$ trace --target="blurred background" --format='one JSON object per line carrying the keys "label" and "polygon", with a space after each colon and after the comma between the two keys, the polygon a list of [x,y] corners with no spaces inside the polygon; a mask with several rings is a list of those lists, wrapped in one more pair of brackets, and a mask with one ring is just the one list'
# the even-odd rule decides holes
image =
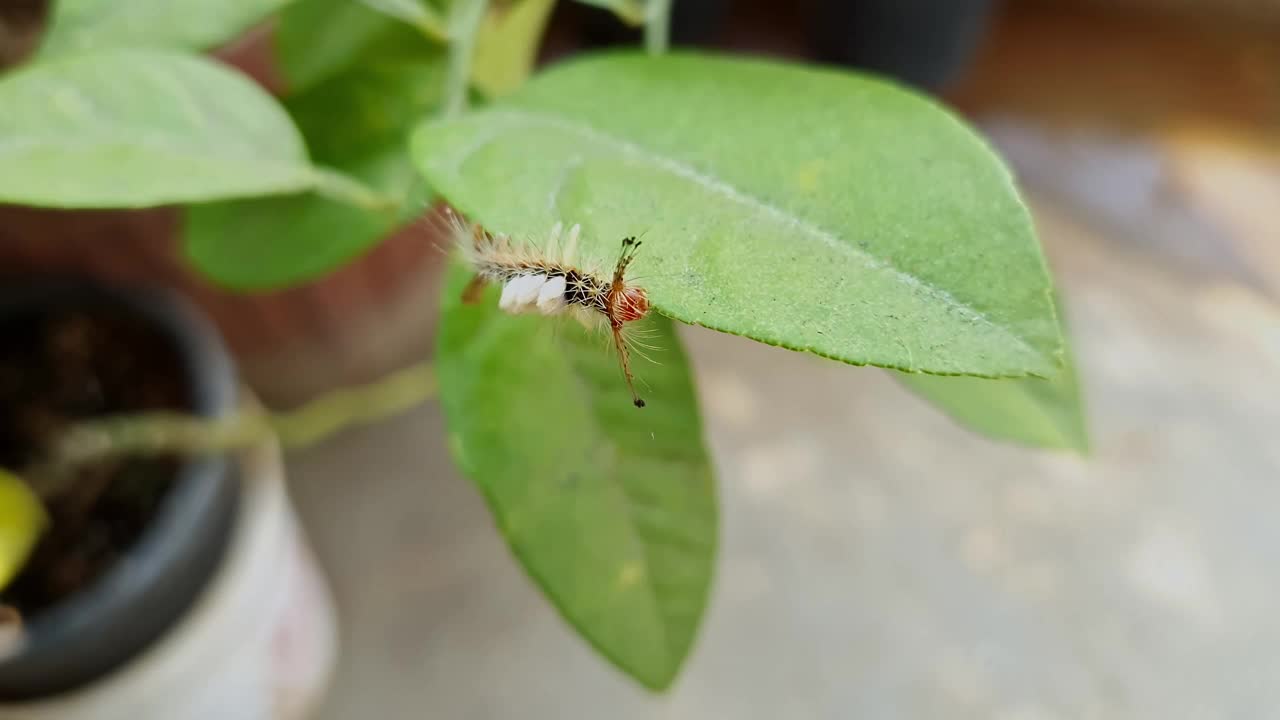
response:
{"label": "blurred background", "polygon": [[[289,458],[290,486],[337,596],[344,650],[322,718],[1001,718],[1270,718],[1280,715],[1280,523],[1280,68],[1280,3],[1275,0],[856,0],[788,3],[740,0],[676,0],[675,43],[863,67],[933,92],[973,121],[1007,157],[1020,179],[1061,289],[1083,380],[1094,449],[1088,458],[996,444],[960,428],[876,370],[850,368],[724,335],[685,327],[720,483],[722,542],[718,576],[700,639],[675,688],[666,696],[647,695],[606,665],[561,621],[508,554],[479,496],[449,461],[439,409],[433,403],[392,421],[349,432]],[[157,236],[172,219],[165,212],[75,215],[3,207],[0,222],[12,250],[23,236],[61,232],[86,247],[106,237],[153,251],[151,267],[101,267],[107,275],[168,274],[218,317],[251,380],[266,398],[284,404],[319,387],[370,376],[430,350],[438,260],[410,238],[384,243],[357,263],[314,285],[256,298],[224,296],[185,273]],[[637,40],[605,13],[561,2],[543,53],[546,63],[584,49]],[[223,54],[259,73],[252,38]],[[17,254],[32,265],[62,262],[31,246]]]}
{"label": "blurred background", "polygon": [[[337,588],[347,643],[325,718],[379,717],[521,718],[1269,718],[1280,714],[1280,522],[1280,199],[1280,2],[1192,0],[797,3],[677,0],[675,41],[871,68],[933,91],[974,120],[1011,162],[1023,183],[1072,323],[1095,447],[1089,458],[1002,446],[960,429],[877,371],[851,369],[712,332],[686,329],[721,484],[723,530],[719,574],[700,641],[673,692],[658,698],[637,691],[566,629],[509,556],[478,497],[450,466],[435,406],[380,427],[357,431],[292,459],[294,489]],[[551,60],[578,47],[635,41],[605,16],[565,5],[545,50]]]}

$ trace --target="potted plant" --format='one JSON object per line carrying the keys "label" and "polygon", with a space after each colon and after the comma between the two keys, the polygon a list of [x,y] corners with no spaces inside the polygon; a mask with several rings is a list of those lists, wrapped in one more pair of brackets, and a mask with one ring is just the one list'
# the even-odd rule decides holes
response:
{"label": "potted plant", "polygon": [[[251,453],[93,457],[94,433],[76,437],[77,429],[96,418],[144,413],[184,413],[196,418],[226,418],[241,404],[235,371],[215,331],[188,303],[168,293],[118,289],[58,278],[8,278],[0,295],[0,329],[6,340],[0,350],[0,466],[12,469],[4,478],[9,542],[22,541],[16,530],[46,528],[22,570],[0,593],[8,620],[0,663],[0,705],[8,717],[39,718],[124,717],[147,708],[177,712],[180,717],[214,717],[215,708],[279,703],[293,715],[317,698],[333,658],[332,610],[283,488],[281,461],[265,437]],[[30,482],[39,503],[26,502],[13,472]],[[264,694],[255,696],[237,688],[247,675]],[[80,446],[90,454],[64,452],[49,453],[62,442]]]}
{"label": "potted plant", "polygon": [[[897,84],[847,71],[708,53],[666,51],[669,1],[592,0],[644,26],[645,50],[583,54],[534,74],[532,64],[552,1],[295,0],[277,17],[275,44],[294,93],[280,103],[242,76],[195,52],[220,25],[203,15],[196,31],[175,14],[139,15],[127,48],[85,14],[74,48],[47,54],[0,79],[0,105],[22,111],[0,117],[0,161],[0,199],[34,205],[101,208],[184,204],[183,248],[192,263],[227,287],[284,286],[331,272],[430,202],[449,205],[463,220],[434,225],[457,249],[441,295],[434,362],[304,406],[296,415],[246,414],[248,426],[273,428],[287,444],[306,442],[334,427],[413,404],[438,388],[456,462],[488,501],[497,526],[530,576],[583,637],[636,682],[658,691],[671,685],[692,648],[712,584],[718,530],[713,464],[703,443],[692,372],[680,347],[677,324],[708,328],[853,365],[881,367],[962,423],[993,437],[1047,448],[1083,450],[1086,442],[1079,396],[1049,272],[1009,170],[982,139],[948,109]],[[224,448],[248,438],[198,420],[126,416],[118,420],[170,449]],[[546,316],[574,312],[604,324],[606,343]],[[258,18],[277,9],[266,1],[242,4]],[[217,21],[239,29],[246,17],[230,13]],[[636,345],[625,342],[631,326],[645,334]]]}

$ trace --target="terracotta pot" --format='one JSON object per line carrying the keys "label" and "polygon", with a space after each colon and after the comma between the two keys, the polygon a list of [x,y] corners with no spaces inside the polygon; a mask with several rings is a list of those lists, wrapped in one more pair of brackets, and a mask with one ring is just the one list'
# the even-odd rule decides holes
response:
{"label": "terracotta pot", "polygon": [[0,205],[0,273],[60,273],[130,285],[162,286],[188,296],[213,318],[236,357],[248,382],[268,404],[279,406],[297,403],[323,390],[348,383],[365,381],[421,356],[429,351],[435,313],[437,278],[442,256],[427,229],[431,223],[419,223],[396,233],[353,262],[316,281],[290,289],[262,294],[239,294],[215,288],[191,268],[181,256],[174,240],[181,211],[173,210],[67,212]]}
{"label": "terracotta pot", "polygon": [[1273,30],[1280,26],[1280,1],[1276,0],[1063,0],[1059,4],[1104,9],[1108,11],[1128,11],[1133,10],[1161,15],[1177,16],[1194,21],[1220,24],[1224,22],[1245,24],[1255,28],[1259,26],[1268,27]]}

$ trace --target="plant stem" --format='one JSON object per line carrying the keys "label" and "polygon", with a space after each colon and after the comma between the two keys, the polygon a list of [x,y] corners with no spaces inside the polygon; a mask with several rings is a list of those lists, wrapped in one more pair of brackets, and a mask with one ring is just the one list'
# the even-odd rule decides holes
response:
{"label": "plant stem", "polygon": [[466,109],[468,92],[470,87],[471,71],[477,37],[488,6],[488,0],[454,0],[449,25],[450,46],[443,112],[445,117],[454,117]]}
{"label": "plant stem", "polygon": [[74,470],[86,464],[126,456],[217,453],[249,447],[275,435],[286,448],[309,445],[343,429],[396,415],[434,396],[438,386],[432,364],[426,363],[395,372],[363,386],[341,389],[318,398],[293,411],[274,413],[255,408],[243,408],[231,415],[217,418],[203,418],[175,412],[150,412],[86,420],[67,429],[43,463],[22,473],[39,497],[46,499],[67,489],[75,477]]}
{"label": "plant stem", "polygon": [[402,203],[397,199],[382,193],[354,178],[341,172],[317,166],[314,169],[314,189],[318,194],[342,203],[373,212],[389,212],[398,210]]}
{"label": "plant stem", "polygon": [[671,6],[673,0],[647,0],[644,37],[646,50],[651,54],[662,54],[668,51]]}
{"label": "plant stem", "polygon": [[310,445],[343,429],[373,422],[404,412],[435,396],[438,386],[433,364],[422,363],[385,376],[363,386],[339,389],[318,398],[296,410],[269,415],[269,424],[285,447],[300,447]]}

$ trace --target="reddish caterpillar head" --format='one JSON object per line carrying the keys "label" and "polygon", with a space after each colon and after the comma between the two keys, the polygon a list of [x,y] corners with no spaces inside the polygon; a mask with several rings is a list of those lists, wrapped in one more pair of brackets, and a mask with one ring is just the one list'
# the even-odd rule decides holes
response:
{"label": "reddish caterpillar head", "polygon": [[645,407],[645,403],[635,390],[633,375],[631,371],[629,349],[623,333],[624,324],[641,319],[647,315],[650,307],[646,292],[643,288],[627,285],[625,278],[626,270],[634,259],[641,242],[634,237],[626,237],[622,242],[622,249],[609,290],[606,306],[615,345],[626,381],[633,397],[633,404],[639,409]]}
{"label": "reddish caterpillar head", "polygon": [[615,309],[619,320],[623,323],[639,320],[647,316],[650,309],[646,291],[642,288],[636,287],[624,287],[618,294]]}

